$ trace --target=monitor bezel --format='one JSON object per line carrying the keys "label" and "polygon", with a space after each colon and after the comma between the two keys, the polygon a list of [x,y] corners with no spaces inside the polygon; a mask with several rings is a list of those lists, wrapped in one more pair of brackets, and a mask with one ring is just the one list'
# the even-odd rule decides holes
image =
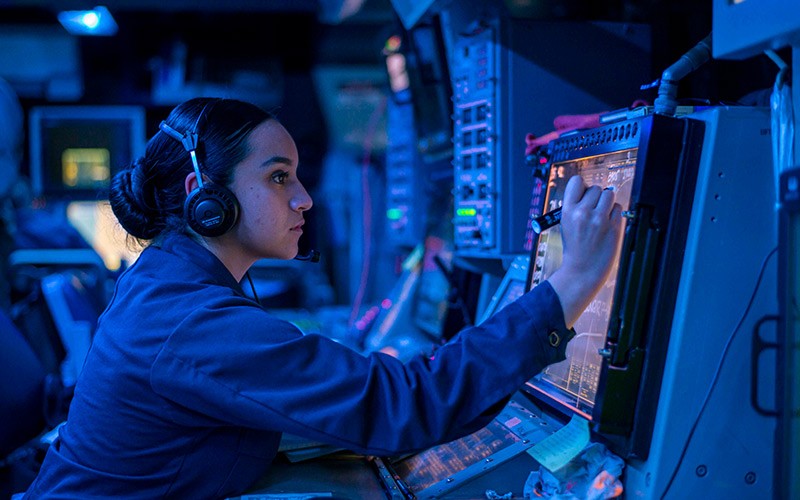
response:
{"label": "monitor bezel", "polygon": [[[144,155],[146,142],[145,121],[145,110],[142,106],[124,105],[97,106],[93,105],[61,105],[59,106],[40,106],[32,108],[29,115],[30,178],[32,193],[35,197],[55,198],[73,201],[90,201],[104,198],[96,189],[58,189],[46,185],[45,145],[44,128],[48,121],[55,120],[77,124],[96,122],[100,123],[117,122],[128,122],[130,151],[129,162]],[[112,177],[123,165],[114,164],[112,159],[110,176]]]}

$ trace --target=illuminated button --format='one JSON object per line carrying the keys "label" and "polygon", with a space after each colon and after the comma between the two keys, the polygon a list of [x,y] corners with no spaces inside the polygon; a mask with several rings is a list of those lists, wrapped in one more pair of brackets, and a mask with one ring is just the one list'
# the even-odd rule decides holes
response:
{"label": "illuminated button", "polygon": [[397,208],[389,208],[391,209],[387,209],[386,215],[389,220],[398,220],[403,216],[403,212],[401,209]]}
{"label": "illuminated button", "polygon": [[476,215],[478,211],[474,208],[459,208],[455,211],[457,215],[463,217],[471,217]]}
{"label": "illuminated button", "polygon": [[549,334],[548,338],[549,344],[553,347],[557,347],[559,346],[561,342],[561,338],[559,334],[555,331],[551,331]]}

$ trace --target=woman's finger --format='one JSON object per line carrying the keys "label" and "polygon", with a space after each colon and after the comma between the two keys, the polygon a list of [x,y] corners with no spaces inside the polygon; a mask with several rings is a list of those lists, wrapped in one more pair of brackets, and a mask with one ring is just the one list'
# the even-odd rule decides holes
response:
{"label": "woman's finger", "polygon": [[590,211],[595,209],[603,191],[599,186],[594,185],[588,187],[584,192],[582,197],[578,204],[584,208],[585,210]]}
{"label": "woman's finger", "polygon": [[565,207],[571,207],[578,203],[582,198],[586,189],[585,183],[580,175],[573,175],[568,181],[565,190],[562,202]]}
{"label": "woman's finger", "polygon": [[602,190],[599,196],[596,206],[597,210],[606,215],[610,214],[612,208],[615,203],[615,193],[611,188],[607,188]]}

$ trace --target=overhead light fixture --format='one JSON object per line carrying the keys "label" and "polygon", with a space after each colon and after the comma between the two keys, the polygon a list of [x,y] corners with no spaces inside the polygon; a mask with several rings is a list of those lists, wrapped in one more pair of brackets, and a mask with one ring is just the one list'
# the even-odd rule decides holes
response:
{"label": "overhead light fixture", "polygon": [[75,35],[104,36],[111,36],[117,33],[118,27],[113,17],[106,7],[102,6],[98,6],[90,10],[81,10],[63,11],[58,14],[58,20],[69,33]]}

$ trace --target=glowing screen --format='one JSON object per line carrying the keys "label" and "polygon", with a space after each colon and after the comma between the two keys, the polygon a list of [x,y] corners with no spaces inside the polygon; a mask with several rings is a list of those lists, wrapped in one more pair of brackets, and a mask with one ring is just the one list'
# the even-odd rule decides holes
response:
{"label": "glowing screen", "polygon": [[111,170],[109,149],[103,148],[67,148],[62,154],[62,182],[64,186],[95,189],[105,187],[109,182]]}
{"label": "glowing screen", "polygon": [[111,209],[110,204],[106,201],[98,202],[70,202],[67,206],[67,218],[76,229],[100,256],[109,270],[118,271],[124,264],[127,268],[137,259],[140,251],[129,246],[127,240],[127,234],[119,224]]}
{"label": "glowing screen", "polygon": [[[589,419],[594,406],[602,361],[598,351],[604,347],[610,317],[618,266],[618,262],[612,270],[608,281],[578,320],[574,326],[577,336],[567,345],[566,360],[550,366],[527,383],[530,388],[549,397]],[[636,148],[611,153],[554,163],[551,168],[545,203],[545,212],[561,206],[565,187],[569,178],[577,174],[582,176],[587,185],[613,186],[616,193],[616,200],[626,211],[629,207],[636,162]],[[559,227],[555,226],[542,232],[538,239],[536,250],[532,260],[531,288],[547,278],[561,265],[562,243]]]}
{"label": "glowing screen", "polygon": [[77,201],[96,201],[106,199],[110,180],[117,171],[143,155],[145,150],[145,109],[139,106],[38,106],[31,109],[29,117],[30,137],[30,173],[33,195],[56,200]]}

